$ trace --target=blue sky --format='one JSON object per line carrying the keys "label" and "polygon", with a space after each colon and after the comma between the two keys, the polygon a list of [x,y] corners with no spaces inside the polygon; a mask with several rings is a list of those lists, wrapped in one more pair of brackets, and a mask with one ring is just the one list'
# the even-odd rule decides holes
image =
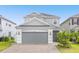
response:
{"label": "blue sky", "polygon": [[0,15],[2,15],[8,19],[14,21],[16,24],[17,22],[17,25],[21,24],[22,22],[23,24],[24,18],[22,18],[28,14],[32,13],[33,12],[45,13],[59,16],[60,18],[61,16],[60,21],[60,23],[67,19],[67,18],[71,16],[79,13],[79,6],[77,5],[0,5]]}

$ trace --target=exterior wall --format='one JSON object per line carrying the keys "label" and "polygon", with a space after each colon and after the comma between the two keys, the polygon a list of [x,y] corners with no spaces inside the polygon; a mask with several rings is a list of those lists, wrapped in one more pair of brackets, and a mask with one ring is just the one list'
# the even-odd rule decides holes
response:
{"label": "exterior wall", "polygon": [[[59,26],[59,19],[58,18],[44,19],[43,18],[36,18],[35,16],[34,18],[27,18],[25,20],[26,25],[45,25],[42,23],[41,22],[38,23],[38,22],[37,23],[35,19],[40,20],[40,21],[43,21],[49,24],[49,25],[55,25],[55,26]],[[27,22],[31,21],[30,23]],[[53,23],[56,22],[56,24]],[[34,20],[33,19],[34,19]],[[32,21],[31,20],[32,20]],[[39,24],[40,23],[40,24]]]}
{"label": "exterior wall", "polygon": [[[77,18],[73,17],[74,23],[76,24],[72,24],[72,19],[71,17],[68,21],[61,25],[61,29],[62,28],[65,30],[70,30],[77,26]],[[70,26],[69,24],[70,22]]]}
{"label": "exterior wall", "polygon": [[73,18],[75,23],[76,23],[76,24],[73,24],[72,26],[72,19],[70,19],[70,29],[75,28],[73,27],[77,26],[77,22],[77,18]]}
{"label": "exterior wall", "polygon": [[[54,18],[52,19],[44,19],[42,20],[50,24],[51,25],[59,26],[59,19]],[[55,20],[57,22],[58,23],[54,24]]]}
{"label": "exterior wall", "polygon": [[49,27],[23,27],[18,29],[22,29],[22,31],[31,30],[49,30],[47,29],[59,30],[59,28],[54,27],[56,26],[53,26]]}
{"label": "exterior wall", "polygon": [[[16,27],[15,29],[16,25],[12,23],[11,23],[6,20],[2,19],[1,23],[2,29],[2,35],[5,36],[9,36],[9,32],[11,32],[11,36],[14,37],[16,36]],[[10,27],[10,25],[11,25],[11,26]]]}
{"label": "exterior wall", "polygon": [[47,25],[41,21],[41,19],[34,17],[35,18],[30,18],[29,21],[25,22],[25,25]]}
{"label": "exterior wall", "polygon": [[69,30],[70,29],[69,22],[68,20],[67,22],[66,22],[60,26],[63,30]]}

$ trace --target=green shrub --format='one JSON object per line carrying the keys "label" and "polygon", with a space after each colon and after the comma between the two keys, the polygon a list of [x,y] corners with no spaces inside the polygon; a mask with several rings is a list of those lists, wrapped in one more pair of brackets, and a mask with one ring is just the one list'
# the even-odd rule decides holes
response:
{"label": "green shrub", "polygon": [[15,41],[16,40],[12,37],[4,36],[3,38],[3,42],[7,42],[14,43]]}
{"label": "green shrub", "polygon": [[64,31],[65,32],[61,32],[57,33],[57,37],[58,39],[57,40],[61,46],[68,48],[71,47],[70,41],[70,37],[69,33]]}
{"label": "green shrub", "polygon": [[11,37],[11,43],[15,43],[15,38]]}
{"label": "green shrub", "polygon": [[77,43],[79,43],[79,35],[76,40]]}
{"label": "green shrub", "polygon": [[4,38],[3,36],[3,41],[8,42],[12,39],[11,38],[7,36],[5,36]]}

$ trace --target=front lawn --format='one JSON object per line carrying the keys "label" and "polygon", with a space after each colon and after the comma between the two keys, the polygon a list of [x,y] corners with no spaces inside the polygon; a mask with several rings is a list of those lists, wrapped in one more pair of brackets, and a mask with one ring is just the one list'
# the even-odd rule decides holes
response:
{"label": "front lawn", "polygon": [[2,51],[7,48],[11,45],[9,42],[0,42],[0,51]]}
{"label": "front lawn", "polygon": [[71,44],[72,47],[70,48],[66,48],[58,46],[56,46],[61,53],[79,53],[79,44]]}

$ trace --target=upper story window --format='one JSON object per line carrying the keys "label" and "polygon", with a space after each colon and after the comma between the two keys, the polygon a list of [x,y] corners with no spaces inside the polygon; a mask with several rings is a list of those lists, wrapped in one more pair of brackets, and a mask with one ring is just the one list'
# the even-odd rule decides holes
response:
{"label": "upper story window", "polygon": [[0,25],[1,23],[1,17],[0,19]]}
{"label": "upper story window", "polygon": [[70,21],[69,24],[70,26]]}
{"label": "upper story window", "polygon": [[6,25],[7,27],[7,22]]}
{"label": "upper story window", "polygon": [[20,35],[20,32],[16,32],[17,35]]}
{"label": "upper story window", "polygon": [[77,18],[77,25],[79,25],[79,18]]}
{"label": "upper story window", "polygon": [[54,20],[54,24],[57,24],[56,20],[55,22]]}
{"label": "upper story window", "polygon": [[11,27],[11,24],[9,24],[9,27]]}
{"label": "upper story window", "polygon": [[74,25],[74,19],[72,17],[72,25]]}

